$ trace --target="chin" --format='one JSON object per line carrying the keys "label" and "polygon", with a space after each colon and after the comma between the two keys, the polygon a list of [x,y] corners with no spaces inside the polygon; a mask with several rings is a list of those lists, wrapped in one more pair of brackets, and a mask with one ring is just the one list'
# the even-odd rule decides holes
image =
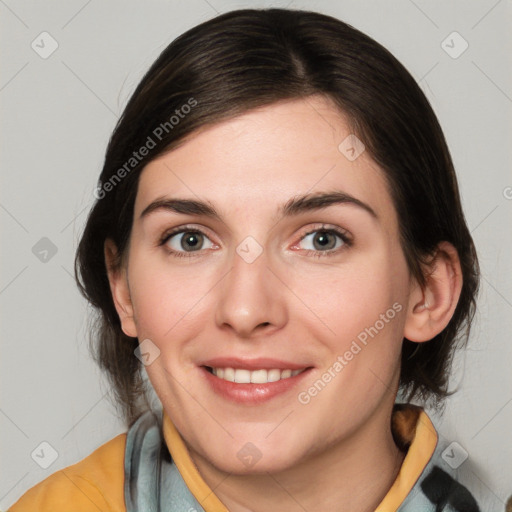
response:
{"label": "chin", "polygon": [[274,446],[268,443],[255,443],[249,441],[245,442],[234,442],[227,450],[221,449],[220,453],[207,453],[208,461],[218,469],[224,472],[239,475],[254,475],[279,472],[284,471],[296,465],[300,461],[301,455],[297,450],[293,450],[292,447]]}

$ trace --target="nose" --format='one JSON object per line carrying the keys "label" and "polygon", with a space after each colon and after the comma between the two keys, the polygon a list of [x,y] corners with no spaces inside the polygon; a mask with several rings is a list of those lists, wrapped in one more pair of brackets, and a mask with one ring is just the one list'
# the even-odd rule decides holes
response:
{"label": "nose", "polygon": [[232,265],[229,272],[219,285],[217,290],[216,315],[216,322],[220,329],[230,329],[236,333],[237,337],[246,339],[262,333],[269,334],[283,327],[287,320],[286,288],[277,276],[278,270],[270,267],[270,262],[265,250],[258,258],[250,263],[235,252],[231,260]]}

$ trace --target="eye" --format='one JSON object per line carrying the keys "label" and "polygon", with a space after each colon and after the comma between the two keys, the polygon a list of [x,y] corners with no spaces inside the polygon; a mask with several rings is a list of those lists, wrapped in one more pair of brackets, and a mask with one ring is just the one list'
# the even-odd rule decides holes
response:
{"label": "eye", "polygon": [[[199,229],[186,227],[175,228],[170,232],[165,233],[159,243],[160,246],[166,246],[166,248],[171,255],[177,257],[189,257],[198,256],[201,250],[213,248],[215,245],[204,232]],[[343,230],[322,226],[307,233],[291,248],[295,249],[305,242],[306,247],[304,249],[308,255],[318,256],[327,256],[336,254],[345,248],[351,246],[352,240],[349,234]]]}
{"label": "eye", "polygon": [[351,239],[346,232],[337,229],[322,227],[308,232],[300,239],[302,240],[292,248],[297,248],[301,243],[305,245],[304,249],[310,254],[317,256],[326,256],[339,253],[340,250],[351,245]]}
{"label": "eye", "polygon": [[[165,234],[158,245],[165,245],[173,256],[182,257],[194,256],[191,254],[186,254],[200,251],[203,249],[207,249],[212,248],[214,244],[211,241],[202,231],[196,228],[191,228],[183,227]],[[209,245],[205,246],[205,241],[208,241]]]}

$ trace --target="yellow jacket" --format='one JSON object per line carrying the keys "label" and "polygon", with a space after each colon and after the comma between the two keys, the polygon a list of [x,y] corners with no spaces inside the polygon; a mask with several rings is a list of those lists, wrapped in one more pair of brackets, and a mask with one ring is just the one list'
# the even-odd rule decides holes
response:
{"label": "yellow jacket", "polygon": [[[375,512],[426,512],[442,510],[462,510],[466,512],[479,511],[478,506],[466,488],[449,476],[449,469],[444,461],[445,447],[439,444],[436,431],[428,416],[421,408],[408,405],[395,405],[392,421],[392,431],[397,443],[407,450],[401,469],[394,483]],[[56,472],[29,490],[10,508],[8,512],[98,512],[126,512],[125,497],[125,455],[127,444],[127,433],[118,436],[106,443],[80,462]],[[164,412],[162,421],[163,439],[171,455],[172,463],[177,469],[177,475],[192,503],[200,503],[204,512],[229,512],[201,477],[189,454],[187,447],[169,417]],[[470,508],[457,509],[452,505],[462,497],[472,503]],[[440,496],[441,502],[432,501],[445,486],[450,493]],[[429,485],[433,491],[429,497]]]}

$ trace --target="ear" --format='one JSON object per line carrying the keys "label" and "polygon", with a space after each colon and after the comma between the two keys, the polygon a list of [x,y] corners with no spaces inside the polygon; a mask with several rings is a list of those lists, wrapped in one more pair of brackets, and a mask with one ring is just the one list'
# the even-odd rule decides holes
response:
{"label": "ear", "polygon": [[106,239],[104,246],[104,253],[110,287],[115,307],[118,314],[123,332],[128,336],[133,337],[137,337],[136,327],[128,282],[126,269],[122,267],[118,267],[114,264],[117,260],[117,248],[111,239]]}
{"label": "ear", "polygon": [[452,317],[457,305],[462,288],[462,273],[458,254],[453,245],[447,242],[442,242],[437,246],[437,251],[426,272],[426,285],[422,289],[417,282],[409,297],[407,316],[404,328],[404,337],[413,342],[423,342],[431,340],[447,326]]}

